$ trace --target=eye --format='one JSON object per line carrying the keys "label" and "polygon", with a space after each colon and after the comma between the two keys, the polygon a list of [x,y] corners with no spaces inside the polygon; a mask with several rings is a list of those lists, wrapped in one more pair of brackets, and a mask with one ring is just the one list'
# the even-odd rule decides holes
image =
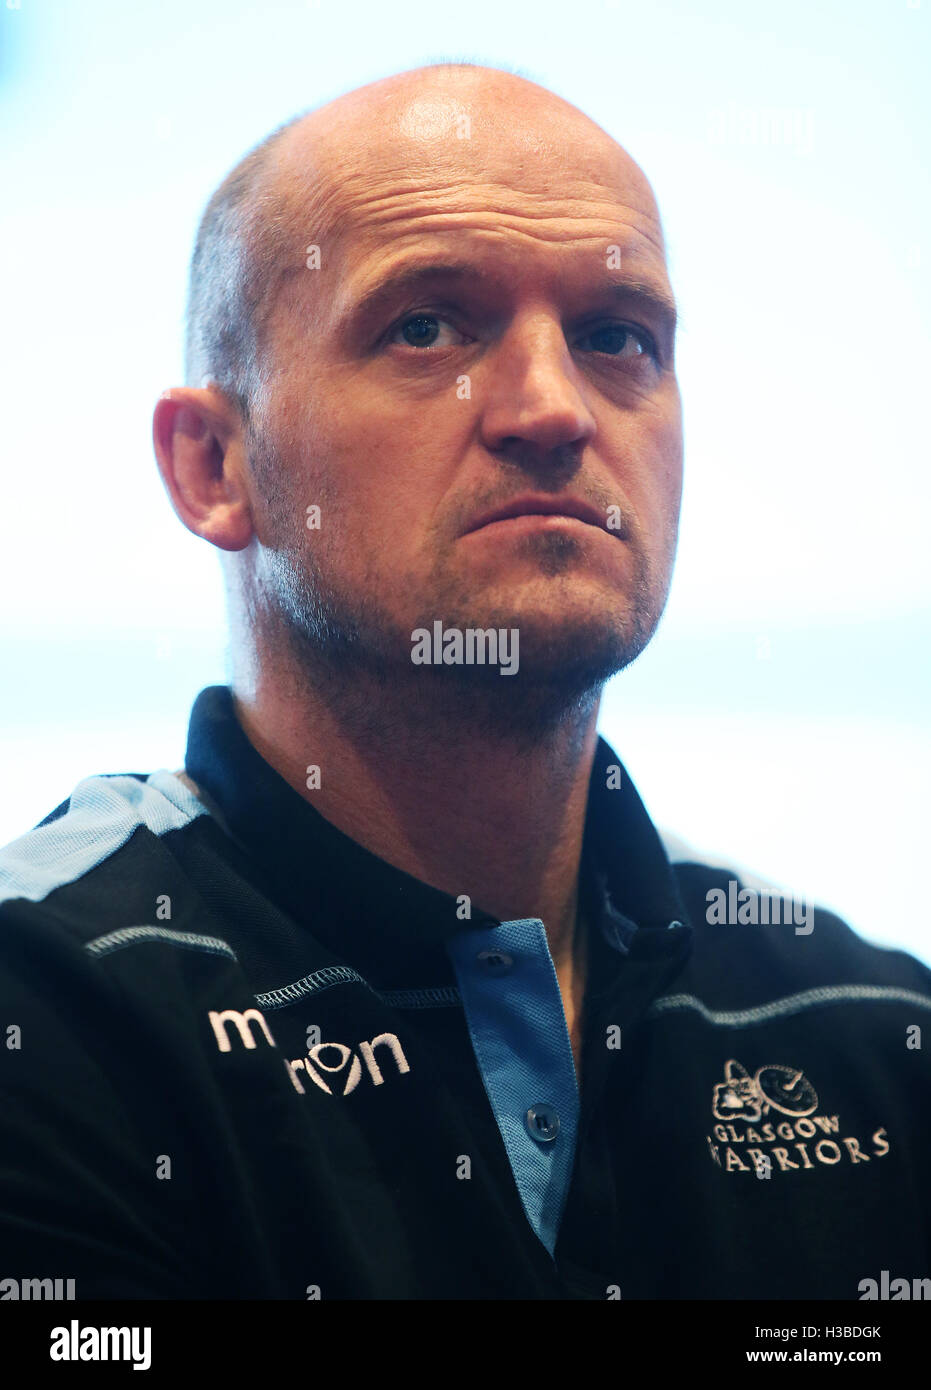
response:
{"label": "eye", "polygon": [[654,361],[658,360],[657,348],[651,334],[646,330],[619,323],[604,325],[595,329],[584,337],[595,342],[594,351],[616,357],[632,360],[645,356],[651,357]]}
{"label": "eye", "polygon": [[[407,315],[390,330],[386,342],[398,342],[396,335],[403,332],[403,340],[408,346],[424,348],[453,345],[449,342],[438,342],[440,332],[439,325],[444,325],[458,335],[458,332],[449,321],[435,314],[423,311]],[[463,340],[460,333],[458,339]]]}

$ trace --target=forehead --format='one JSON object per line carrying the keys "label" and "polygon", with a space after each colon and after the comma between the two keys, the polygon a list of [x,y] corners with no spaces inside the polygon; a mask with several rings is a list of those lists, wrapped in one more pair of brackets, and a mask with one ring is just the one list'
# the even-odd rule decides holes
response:
{"label": "forehead", "polygon": [[387,111],[360,110],[344,121],[298,127],[282,151],[274,175],[275,195],[299,245],[318,244],[331,291],[359,284],[414,251],[468,249],[508,275],[564,275],[575,263],[603,261],[609,247],[618,246],[622,260],[665,281],[665,255],[660,218],[649,184],[635,162],[595,124],[563,102],[534,111],[530,118],[497,97],[474,102],[446,94],[415,97]]}

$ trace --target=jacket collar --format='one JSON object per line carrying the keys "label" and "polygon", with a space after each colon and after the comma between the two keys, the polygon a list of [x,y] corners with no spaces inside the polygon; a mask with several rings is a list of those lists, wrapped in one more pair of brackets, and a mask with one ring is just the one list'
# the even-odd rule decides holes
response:
{"label": "jacket collar", "polygon": [[[412,954],[428,970],[443,971],[445,938],[462,929],[499,926],[499,920],[472,904],[472,917],[463,921],[458,900],[386,862],[332,825],[267,763],[251,743],[237,719],[230,686],[205,687],[196,698],[190,716],[184,769],[223,828],[252,860],[254,873],[270,897],[341,959],[364,965],[389,984],[392,977],[409,979]],[[612,748],[599,737],[590,780],[580,884],[583,910],[605,939],[621,955],[653,956],[680,948],[692,931],[661,841],[631,781]]]}

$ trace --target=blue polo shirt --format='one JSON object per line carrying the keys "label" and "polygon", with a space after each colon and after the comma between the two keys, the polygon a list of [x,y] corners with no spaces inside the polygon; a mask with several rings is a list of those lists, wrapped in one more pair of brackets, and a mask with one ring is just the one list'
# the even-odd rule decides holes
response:
{"label": "blue polo shirt", "polygon": [[[428,1009],[451,1005],[463,1013],[471,1048],[460,1064],[477,1068],[528,1222],[552,1257],[573,1172],[580,1117],[580,1092],[559,985],[542,919],[502,920],[429,887],[367,851],[332,826],[257,756],[236,722],[229,688],[215,687],[201,694],[192,713],[184,768],[201,793],[241,842],[255,845],[265,864],[293,886],[296,871],[291,848],[300,838],[306,848],[302,866],[334,865],[331,882],[341,898],[352,882],[354,922],[331,934],[320,928],[324,913],[314,917],[317,931],[366,971],[384,979],[387,962],[376,954],[369,923],[378,922],[386,901],[404,905],[392,914],[396,951],[390,964],[391,975],[409,970],[409,951],[424,960],[425,937],[434,951],[441,942],[456,978],[442,990],[399,988],[381,994],[408,1009]],[[608,950],[623,957],[636,926],[612,905],[604,875],[593,868],[591,834],[583,858],[580,927],[591,932],[590,918]],[[676,932],[689,936],[675,912],[682,911],[673,886],[667,882],[655,908]],[[301,981],[256,996],[265,1011],[287,1008],[301,989]],[[306,887],[293,887],[282,899],[292,906]],[[611,754],[605,766],[621,769]]]}

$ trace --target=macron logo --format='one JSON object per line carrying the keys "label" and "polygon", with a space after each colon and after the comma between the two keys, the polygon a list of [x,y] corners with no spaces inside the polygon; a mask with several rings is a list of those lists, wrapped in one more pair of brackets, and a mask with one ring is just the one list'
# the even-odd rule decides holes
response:
{"label": "macron logo", "polygon": [[[306,1057],[291,1060],[288,1065],[296,1089],[302,1094],[306,1091],[296,1074],[298,1068],[318,1087],[328,1095],[335,1094],[321,1072],[335,1079],[342,1071],[346,1074],[341,1094],[345,1096],[354,1091],[363,1075],[362,1065],[364,1061],[367,1074],[375,1086],[384,1084],[385,1079],[375,1053],[375,1048],[384,1047],[388,1049],[398,1074],[406,1074],[411,1070],[396,1034],[383,1033],[369,1041],[363,1041],[358,1044],[358,1051],[361,1057],[345,1044],[333,1042],[323,1042],[310,1049]],[[324,1054],[337,1053],[338,1061],[330,1064],[324,1060]]]}
{"label": "macron logo", "polygon": [[243,1012],[230,1009],[219,1012],[210,1010],[208,1015],[221,1052],[230,1052],[232,1047],[227,1025],[234,1024],[243,1045],[248,1049],[254,1049],[257,1045],[256,1038],[252,1031],[252,1024],[257,1022],[269,1045],[275,1047],[276,1045],[264,1017],[257,1008],[250,1008]]}
{"label": "macron logo", "polygon": [[[384,1054],[377,1054],[376,1049],[386,1048],[395,1069],[394,1074],[403,1075],[411,1070],[397,1035],[386,1032],[357,1044],[358,1054],[344,1043],[322,1042],[311,1048],[305,1057],[289,1060],[284,1058],[284,1064],[295,1090],[300,1094],[307,1094],[298,1072],[326,1094],[333,1095],[334,1091],[326,1078],[342,1081],[341,1095],[353,1093],[365,1073],[375,1087],[384,1084],[385,1078],[379,1060],[385,1061]],[[269,1047],[277,1046],[262,1013],[255,1007],[241,1012],[231,1009],[207,1012],[220,1052],[232,1052],[232,1038],[237,1036],[246,1049],[253,1050],[259,1045],[258,1038],[263,1035]]]}

